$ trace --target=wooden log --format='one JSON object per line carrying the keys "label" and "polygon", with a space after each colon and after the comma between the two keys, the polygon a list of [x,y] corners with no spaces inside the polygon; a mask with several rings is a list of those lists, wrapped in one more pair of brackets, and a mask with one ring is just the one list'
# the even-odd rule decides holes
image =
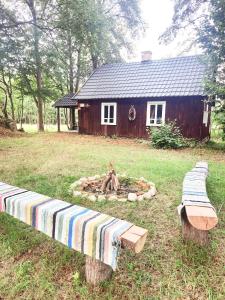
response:
{"label": "wooden log", "polygon": [[86,260],[85,271],[86,281],[90,284],[94,285],[95,286],[99,284],[103,281],[109,280],[111,278],[112,274],[113,271],[111,267],[105,264],[100,261],[93,258],[89,256],[86,256]]}
{"label": "wooden log", "polygon": [[148,231],[145,229],[134,225],[131,228],[121,235],[120,239],[121,239],[122,248],[127,248],[137,253],[141,252],[144,246],[147,236]]}
{"label": "wooden log", "polygon": [[106,189],[109,182],[110,182],[111,178],[111,174],[108,174],[105,179],[104,179],[101,187],[101,191],[104,192],[105,192]]}
{"label": "wooden log", "polygon": [[189,206],[185,206],[186,213],[189,223],[195,228],[199,230],[209,230],[213,228],[217,225],[218,221],[218,219],[216,213],[214,209],[209,207]]}
{"label": "wooden log", "polygon": [[[86,262],[85,269],[86,281],[91,284],[93,285],[97,285],[103,281],[108,280],[111,278],[112,274],[113,271],[111,267],[105,264],[100,261],[88,256],[86,256]],[[147,230],[137,226],[133,226],[123,234],[120,236],[121,244],[122,248],[127,248],[135,252],[135,253],[139,253],[143,248],[146,240],[147,234]]]}
{"label": "wooden log", "polygon": [[182,224],[182,232],[183,238],[184,240],[188,240],[193,241],[193,242],[202,246],[207,245],[209,242],[208,231],[206,230],[199,230],[192,226],[188,221]]}
{"label": "wooden log", "polygon": [[120,187],[119,180],[113,167],[112,163],[109,164],[110,170],[104,179],[101,188],[101,192],[109,192],[110,190],[113,191],[117,192]]}
{"label": "wooden log", "polygon": [[187,241],[187,240],[192,241],[197,244],[203,246],[208,244],[209,243],[208,230],[201,230],[196,228],[190,224],[190,223],[185,212],[182,215],[182,233],[183,239]]}
{"label": "wooden log", "polygon": [[121,187],[120,186],[118,178],[115,173],[112,173],[112,180],[111,178],[112,186],[112,190],[119,191],[117,190]]}

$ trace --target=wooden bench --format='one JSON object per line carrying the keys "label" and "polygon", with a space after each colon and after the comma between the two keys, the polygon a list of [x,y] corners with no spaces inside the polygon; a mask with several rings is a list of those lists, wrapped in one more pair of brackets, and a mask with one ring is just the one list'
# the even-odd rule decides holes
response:
{"label": "wooden bench", "polygon": [[214,228],[217,224],[218,220],[215,209],[211,204],[209,199],[207,195],[206,186],[206,181],[208,174],[208,164],[205,162],[198,162],[195,167],[189,172],[186,175],[183,182],[183,187],[182,204],[178,206],[178,212],[181,218],[182,228],[182,235],[185,240],[191,240],[201,245],[205,245],[209,242],[208,233],[210,229]]}
{"label": "wooden bench", "polygon": [[51,198],[40,194],[16,187],[0,182],[0,212],[5,212],[53,238],[67,246],[86,255],[85,273],[87,282],[96,285],[105,280],[110,278],[113,270],[116,271],[118,253],[120,248],[126,248],[138,253],[143,249],[147,235],[147,230],[122,220],[79,206],[60,200]]}

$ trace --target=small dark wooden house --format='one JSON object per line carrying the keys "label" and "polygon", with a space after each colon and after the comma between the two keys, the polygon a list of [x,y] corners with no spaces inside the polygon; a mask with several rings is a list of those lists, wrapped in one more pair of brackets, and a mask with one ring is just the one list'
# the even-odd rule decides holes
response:
{"label": "small dark wooden house", "polygon": [[79,112],[78,119],[79,133],[98,135],[113,135],[126,137],[143,138],[147,137],[146,127],[158,127],[166,122],[176,120],[177,125],[180,127],[184,136],[190,138],[200,139],[208,138],[210,134],[210,108],[206,101],[207,96],[204,90],[205,65],[202,61],[202,56],[189,56],[158,60],[151,60],[151,52],[143,53],[141,62],[108,64],[104,65],[97,69],[93,73],[80,90],[72,99],[77,106]]}

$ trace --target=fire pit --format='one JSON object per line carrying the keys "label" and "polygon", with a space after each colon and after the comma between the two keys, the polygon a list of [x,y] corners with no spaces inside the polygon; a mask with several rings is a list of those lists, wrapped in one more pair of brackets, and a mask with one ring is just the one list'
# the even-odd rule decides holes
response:
{"label": "fire pit", "polygon": [[144,177],[138,178],[130,177],[124,174],[123,175],[117,174],[111,165],[111,170],[107,174],[97,175],[90,177],[83,177],[73,183],[70,188],[70,192],[72,192],[75,197],[81,197],[89,199],[91,201],[119,201],[123,202],[127,201],[135,201],[150,200],[156,193],[156,189],[154,183],[147,181]]}

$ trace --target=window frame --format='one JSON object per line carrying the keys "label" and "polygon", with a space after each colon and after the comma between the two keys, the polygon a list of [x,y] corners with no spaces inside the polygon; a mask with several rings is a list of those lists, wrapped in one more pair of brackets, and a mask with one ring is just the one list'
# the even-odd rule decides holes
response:
{"label": "window frame", "polygon": [[[149,127],[154,126],[154,127],[157,126],[161,126],[165,124],[165,120],[166,106],[166,101],[148,101],[147,104],[147,111],[146,122],[146,126],[151,126]],[[155,105],[156,108],[155,115],[154,123],[150,123],[150,107],[151,105]],[[158,105],[162,105],[162,123],[160,124],[155,123],[157,122],[157,117]]]}
{"label": "window frame", "polygon": [[[101,105],[101,125],[115,125],[113,126],[117,125],[117,103],[115,102],[102,102]],[[108,120],[107,122],[104,121],[105,117],[104,119],[105,107],[109,106],[107,107],[113,106],[114,108],[113,124],[108,122],[109,120],[111,118],[107,118]]]}

